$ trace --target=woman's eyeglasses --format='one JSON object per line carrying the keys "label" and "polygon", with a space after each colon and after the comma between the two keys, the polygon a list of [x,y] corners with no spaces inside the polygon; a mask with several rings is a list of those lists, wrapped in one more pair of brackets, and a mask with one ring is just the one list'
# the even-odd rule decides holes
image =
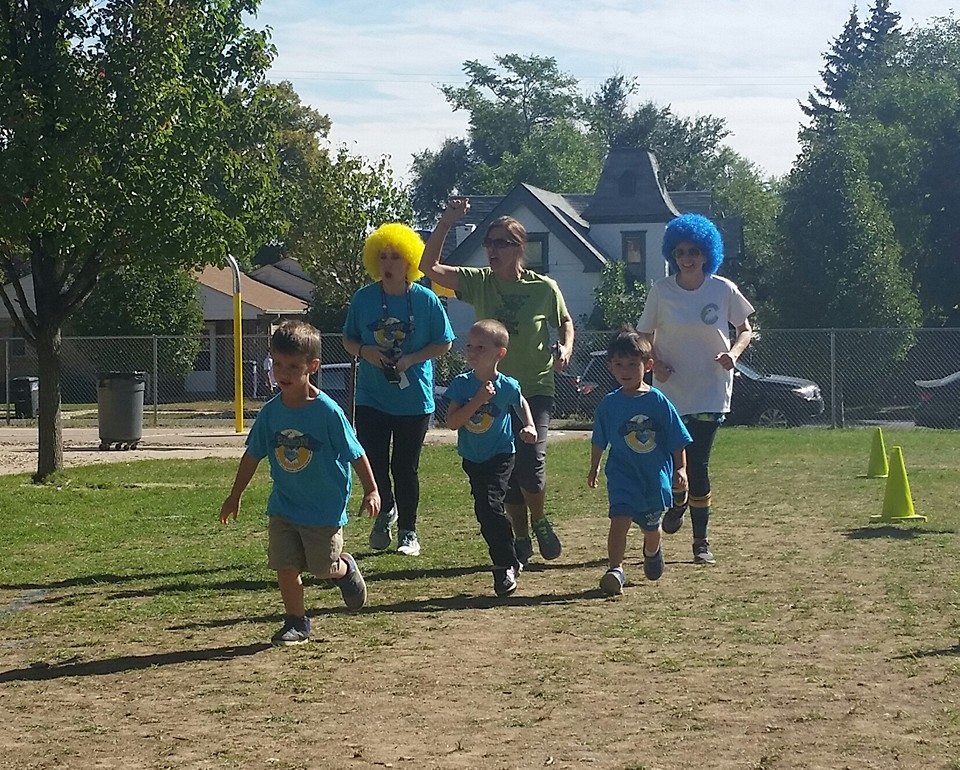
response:
{"label": "woman's eyeglasses", "polygon": [[500,251],[515,246],[520,246],[519,242],[512,240],[485,238],[481,244],[487,249]]}
{"label": "woman's eyeglasses", "polygon": [[676,258],[681,258],[687,256],[696,258],[702,255],[702,250],[694,246],[687,249],[675,248],[672,255]]}

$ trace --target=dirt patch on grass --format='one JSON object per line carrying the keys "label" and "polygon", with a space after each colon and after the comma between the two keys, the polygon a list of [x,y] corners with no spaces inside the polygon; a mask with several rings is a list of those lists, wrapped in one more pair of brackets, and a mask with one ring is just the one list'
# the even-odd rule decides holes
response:
{"label": "dirt patch on grass", "polygon": [[[470,526],[426,533],[422,560],[372,554],[362,544],[366,529],[348,531],[369,583],[370,604],[356,615],[343,611],[337,591],[313,584],[308,591],[315,641],[295,649],[271,649],[265,642],[280,622],[276,592],[262,573],[213,585],[224,603],[214,616],[203,615],[203,601],[184,593],[176,610],[133,623],[121,612],[126,602],[147,602],[163,590],[148,579],[104,586],[93,581],[38,586],[0,586],[0,610],[24,618],[0,645],[0,765],[22,768],[689,768],[960,768],[960,646],[951,620],[960,605],[957,544],[947,524],[915,528],[910,538],[855,524],[867,510],[844,516],[877,490],[866,482],[829,481],[837,463],[827,452],[786,458],[776,473],[740,462],[717,467],[715,487],[730,490],[740,478],[745,493],[719,504],[712,542],[720,563],[713,568],[692,565],[689,524],[666,542],[667,570],[657,584],[642,580],[638,535],[631,542],[626,593],[618,599],[603,598],[597,589],[606,544],[602,496],[570,483],[554,501],[565,552],[557,562],[531,564],[514,598],[495,600],[484,560],[441,566],[428,561],[432,541],[476,536]],[[58,609],[70,606],[103,613],[103,627],[64,627],[56,622]]]}

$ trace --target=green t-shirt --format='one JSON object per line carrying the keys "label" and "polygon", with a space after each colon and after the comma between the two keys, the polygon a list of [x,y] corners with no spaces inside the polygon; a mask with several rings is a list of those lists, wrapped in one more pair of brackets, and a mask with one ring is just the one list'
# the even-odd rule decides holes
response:
{"label": "green t-shirt", "polygon": [[474,307],[477,319],[492,318],[503,322],[511,336],[508,352],[499,367],[500,371],[518,380],[524,395],[554,395],[553,358],[551,348],[549,327],[558,328],[568,312],[556,281],[525,269],[517,282],[505,282],[497,278],[489,268],[457,267],[459,286],[457,296]]}

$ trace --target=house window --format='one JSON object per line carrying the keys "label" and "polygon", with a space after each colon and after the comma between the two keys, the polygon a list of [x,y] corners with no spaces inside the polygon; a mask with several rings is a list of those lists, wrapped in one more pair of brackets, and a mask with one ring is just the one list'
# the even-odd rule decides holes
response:
{"label": "house window", "polygon": [[626,266],[626,274],[638,282],[644,282],[646,278],[646,231],[641,231],[622,232],[622,259]]}
{"label": "house window", "polygon": [[544,274],[549,273],[548,233],[527,233],[527,243],[525,249],[525,264],[526,268],[538,273]]}

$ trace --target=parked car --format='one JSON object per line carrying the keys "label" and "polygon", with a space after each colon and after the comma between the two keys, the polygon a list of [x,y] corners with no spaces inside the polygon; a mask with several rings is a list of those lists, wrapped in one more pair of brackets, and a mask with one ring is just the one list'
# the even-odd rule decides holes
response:
{"label": "parked car", "polygon": [[915,422],[917,426],[936,428],[960,428],[960,371],[936,380],[918,380],[914,383],[919,389],[919,400],[915,413]]}
{"label": "parked car", "polygon": [[824,412],[824,403],[819,385],[811,380],[774,374],[764,374],[738,360],[735,366],[731,410],[727,421],[731,424],[757,425],[764,427],[796,427]]}
{"label": "parked car", "polygon": [[[738,360],[735,366],[731,411],[727,419],[728,424],[773,427],[797,426],[823,413],[824,403],[819,385],[811,380],[772,374],[764,374]],[[604,350],[591,353],[589,362],[576,382],[577,394],[574,411],[591,417],[603,396],[617,388],[617,382],[607,367]]]}

